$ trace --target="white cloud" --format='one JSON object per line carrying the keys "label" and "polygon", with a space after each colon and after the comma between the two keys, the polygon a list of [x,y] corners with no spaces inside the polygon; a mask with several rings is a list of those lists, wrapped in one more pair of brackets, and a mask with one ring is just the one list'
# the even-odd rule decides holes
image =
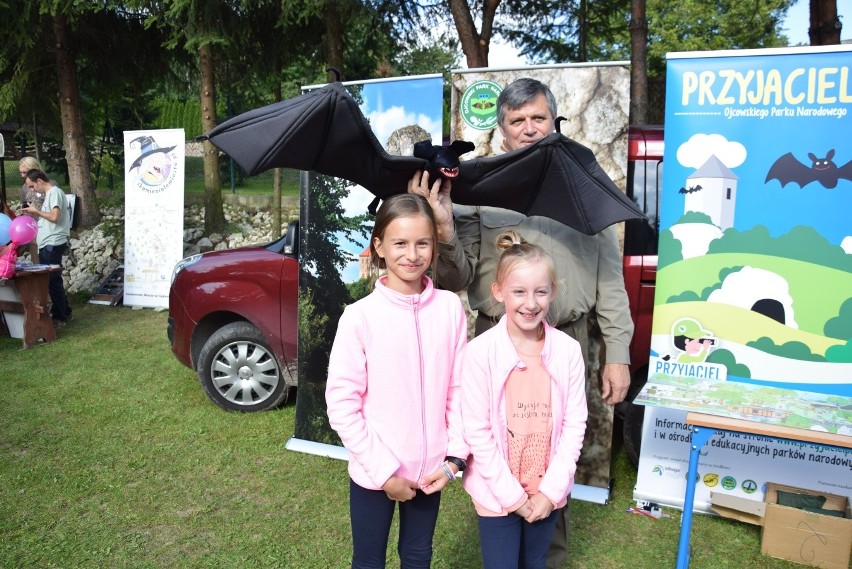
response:
{"label": "white cloud", "polygon": [[745,147],[740,143],[728,140],[720,134],[698,134],[694,135],[677,149],[677,161],[685,167],[697,169],[703,165],[713,154],[729,168],[734,168],[740,165],[745,161],[747,154]]}

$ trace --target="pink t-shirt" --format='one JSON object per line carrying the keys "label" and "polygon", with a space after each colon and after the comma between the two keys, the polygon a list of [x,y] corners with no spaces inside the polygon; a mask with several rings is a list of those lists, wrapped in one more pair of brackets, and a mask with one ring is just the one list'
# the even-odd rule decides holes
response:
{"label": "pink t-shirt", "polygon": [[516,368],[510,373],[506,385],[506,407],[507,427],[509,434],[509,453],[508,462],[512,473],[530,496],[538,492],[539,482],[544,475],[549,463],[552,427],[551,390],[551,380],[539,357],[519,354],[527,368]]}
{"label": "pink t-shirt", "polygon": [[[551,378],[542,363],[540,356],[527,356],[519,354],[526,368],[515,367],[510,373],[505,386],[505,398],[509,448],[508,465],[513,475],[523,486],[528,496],[538,493],[539,484],[549,464],[552,428],[551,391]],[[504,516],[512,511],[506,508],[501,512],[491,511],[483,507],[474,500],[474,507],[480,516]]]}

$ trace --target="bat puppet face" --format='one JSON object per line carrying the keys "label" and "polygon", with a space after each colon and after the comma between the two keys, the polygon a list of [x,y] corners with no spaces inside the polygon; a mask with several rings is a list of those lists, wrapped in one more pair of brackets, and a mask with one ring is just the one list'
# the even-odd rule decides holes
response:
{"label": "bat puppet face", "polygon": [[461,140],[457,140],[448,146],[440,146],[432,145],[430,139],[415,143],[413,156],[429,161],[425,168],[429,175],[429,179],[434,181],[437,177],[453,179],[459,175],[460,156],[475,149],[475,145],[471,142]]}

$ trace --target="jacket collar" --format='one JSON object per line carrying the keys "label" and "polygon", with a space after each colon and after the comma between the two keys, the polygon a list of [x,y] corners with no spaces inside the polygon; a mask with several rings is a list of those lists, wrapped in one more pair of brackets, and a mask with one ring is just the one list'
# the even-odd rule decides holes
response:
{"label": "jacket collar", "polygon": [[[524,368],[526,367],[522,359],[518,353],[508,334],[508,317],[505,313],[490,332],[497,335],[497,346],[496,355],[497,363],[500,369],[505,369],[507,374],[514,367]],[[541,355],[542,359],[545,364],[549,361],[552,348],[554,328],[546,322],[544,322],[545,336],[545,340]]]}
{"label": "jacket collar", "polygon": [[392,303],[400,306],[409,307],[421,305],[425,304],[433,297],[435,292],[432,281],[429,277],[424,275],[423,278],[424,290],[418,295],[408,295],[400,293],[389,288],[386,284],[387,276],[382,276],[376,281],[375,290]]}

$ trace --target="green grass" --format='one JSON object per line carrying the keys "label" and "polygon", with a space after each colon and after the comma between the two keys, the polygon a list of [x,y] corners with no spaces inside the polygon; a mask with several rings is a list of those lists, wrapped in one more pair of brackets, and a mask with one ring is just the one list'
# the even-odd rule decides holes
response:
{"label": "green grass", "polygon": [[[0,336],[0,567],[11,568],[336,568],[348,567],[350,551],[346,463],[285,450],[284,443],[293,434],[295,409],[292,401],[278,411],[255,414],[225,413],[206,399],[193,373],[174,360],[166,338],[166,312],[75,303],[73,322],[59,330],[57,342],[22,351],[20,340]],[[636,474],[617,443],[612,500],[605,506],[574,501],[568,568],[655,568],[675,566],[681,513],[667,509],[673,518],[657,520],[625,513],[632,500]],[[711,516],[696,516],[692,530],[693,569],[801,567],[760,555],[759,528]],[[445,491],[435,542],[435,568],[475,568],[480,566],[475,516],[471,503],[458,484]],[[392,544],[388,567],[399,567]]]}

